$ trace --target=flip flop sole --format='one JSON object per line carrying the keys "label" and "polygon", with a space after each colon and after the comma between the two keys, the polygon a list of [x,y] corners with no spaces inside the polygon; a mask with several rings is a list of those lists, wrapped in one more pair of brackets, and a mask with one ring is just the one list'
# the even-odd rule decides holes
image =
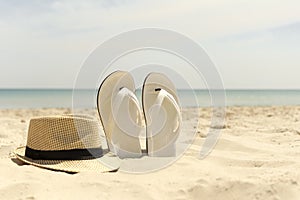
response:
{"label": "flip flop sole", "polygon": [[[139,116],[139,108],[130,97],[122,99],[118,99],[121,90],[126,88],[126,91],[133,93],[135,89],[134,81],[132,77],[128,72],[120,71],[116,71],[106,77],[100,86],[98,91],[97,100],[97,107],[101,122],[106,136],[109,149],[116,154],[121,158],[133,157],[137,157],[141,156],[141,148],[139,140],[139,135],[141,131],[142,127],[137,121],[141,121],[141,116]],[[118,107],[116,111],[116,109],[115,102],[118,102]]]}
{"label": "flip flop sole", "polygon": [[[146,78],[143,85],[142,93],[142,97],[143,109],[145,118],[146,126],[146,132],[147,138],[146,143],[147,151],[149,156],[176,156],[175,143],[180,131],[180,122],[177,121],[180,117],[179,102],[177,95],[176,89],[174,85],[169,78],[162,74],[158,73],[150,73]],[[157,102],[162,101],[159,103]]]}

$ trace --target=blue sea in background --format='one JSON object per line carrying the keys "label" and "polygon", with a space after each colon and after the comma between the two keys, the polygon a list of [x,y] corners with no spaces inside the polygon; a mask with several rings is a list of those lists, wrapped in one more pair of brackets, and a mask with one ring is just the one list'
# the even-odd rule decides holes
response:
{"label": "blue sea in background", "polygon": [[[73,100],[73,89],[0,89],[0,108],[4,109],[21,108],[71,108]],[[288,105],[300,105],[300,90],[226,90],[226,106],[265,106]],[[198,106],[203,107],[207,107],[211,106],[211,99],[208,90],[178,90],[178,94],[182,107],[194,107]],[[90,108],[96,105],[96,100],[97,91],[91,90],[79,90],[75,92],[75,103],[76,101],[75,107]],[[140,99],[141,92],[137,90],[137,95]]]}

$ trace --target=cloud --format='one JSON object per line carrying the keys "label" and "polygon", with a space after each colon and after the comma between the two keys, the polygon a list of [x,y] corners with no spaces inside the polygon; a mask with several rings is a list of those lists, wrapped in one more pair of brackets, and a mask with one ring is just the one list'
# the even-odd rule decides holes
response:
{"label": "cloud", "polygon": [[[205,1],[193,0],[187,1],[167,0],[163,1],[157,0],[148,1],[116,0],[59,0],[55,1],[49,0],[40,1],[36,0],[27,1],[15,0],[8,1],[0,0],[0,87],[34,86],[38,85],[43,86],[51,84],[56,86],[71,87],[81,63],[87,57],[88,53],[100,43],[116,34],[133,29],[145,27],[158,27],[170,29],[184,34],[203,44],[220,64],[223,71],[234,71],[245,65],[245,60],[254,65],[262,66],[258,63],[261,58],[255,51],[259,48],[267,51],[274,47],[273,43],[280,40],[285,42],[293,34],[294,41],[298,41],[299,24],[300,18],[299,12],[300,2],[296,0],[266,0],[262,1],[230,0],[225,1],[217,0]],[[234,57],[235,52],[245,55],[252,54],[257,55],[250,60],[239,59],[235,62],[229,60],[230,56]],[[241,81],[240,79],[228,74],[227,79],[231,80],[229,87]],[[59,72],[62,78],[58,78],[54,85],[50,77],[55,77]],[[281,67],[278,63],[270,61],[270,65]],[[291,46],[291,42],[280,44],[287,50],[286,44]],[[297,49],[293,45],[294,51],[289,50],[292,56]],[[24,78],[23,74],[29,75],[30,79]],[[274,54],[269,53],[270,60]],[[290,62],[299,63],[294,59]],[[29,73],[35,71],[37,75]],[[225,55],[229,56],[226,60]],[[16,82],[15,77],[19,78]]]}
{"label": "cloud", "polygon": [[263,30],[252,31],[223,37],[214,41],[206,42],[208,51],[213,57],[219,68],[222,73],[226,87],[231,88],[278,88],[283,89],[287,88],[294,89],[299,89],[300,82],[298,78],[300,61],[298,55],[300,51],[300,22],[292,23],[291,24],[262,29]]}
{"label": "cloud", "polygon": [[186,1],[177,1],[171,0],[161,1],[157,0],[149,1],[124,1],[108,0],[100,1],[92,0],[86,1],[72,0],[65,0],[63,1],[26,1],[26,3],[19,3],[23,1],[5,1],[1,2],[2,11],[7,10],[2,16],[10,22],[15,22],[16,26],[23,24],[22,29],[28,29],[31,31],[40,31],[41,28],[46,32],[48,31],[71,34],[71,30],[75,34],[86,31],[99,31],[99,27],[118,32],[134,28],[147,26],[162,27],[184,32],[190,35],[205,38],[210,38],[256,30],[289,23],[300,19],[298,12],[299,2],[292,0],[288,0],[284,2],[278,0],[252,1],[238,1],[234,0],[220,1],[216,0],[208,1],[200,1],[196,0]]}

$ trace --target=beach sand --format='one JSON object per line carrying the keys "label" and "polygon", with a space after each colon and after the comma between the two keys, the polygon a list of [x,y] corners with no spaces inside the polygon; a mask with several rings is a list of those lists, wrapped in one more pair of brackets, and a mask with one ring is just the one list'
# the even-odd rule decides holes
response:
{"label": "beach sand", "polygon": [[197,137],[194,143],[184,155],[171,166],[155,172],[137,175],[121,172],[100,174],[89,172],[70,174],[42,169],[28,165],[23,165],[11,156],[11,152],[17,147],[26,143],[26,139],[28,124],[31,117],[46,115],[69,113],[69,109],[28,109],[0,110],[0,199],[131,199],[220,199],[224,200],[243,199],[262,199],[266,200],[289,199],[300,199],[300,107],[290,106],[292,107],[230,107],[226,109],[226,119],[225,126],[220,128],[222,134],[215,148],[209,156],[202,160],[198,159],[200,149],[210,125],[211,112],[209,108],[193,109],[187,109],[183,111],[183,120],[196,121],[198,116],[197,112],[199,109],[200,121],[199,126],[191,126],[189,131],[197,131]]}

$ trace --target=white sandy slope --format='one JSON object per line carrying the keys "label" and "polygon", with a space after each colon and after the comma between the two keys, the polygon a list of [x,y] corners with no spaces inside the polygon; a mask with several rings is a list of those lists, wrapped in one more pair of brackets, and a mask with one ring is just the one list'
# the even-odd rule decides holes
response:
{"label": "white sandy slope", "polygon": [[[0,110],[0,199],[130,199],[220,199],[224,200],[241,199],[288,199],[300,199],[300,107],[233,107],[227,109],[226,125],[222,130],[221,138],[212,153],[203,160],[198,160],[199,151],[210,125],[210,111],[206,109],[200,109],[200,125],[196,127],[191,127],[191,131],[198,131],[198,137],[187,153],[174,164],[166,168],[152,173],[136,175],[120,172],[114,173],[98,174],[90,172],[74,174],[70,174],[42,169],[28,165],[22,165],[8,155],[15,147],[25,144],[28,123],[31,117],[35,116],[68,113],[68,109],[38,109]],[[185,110],[183,120],[197,120],[196,109]]]}

